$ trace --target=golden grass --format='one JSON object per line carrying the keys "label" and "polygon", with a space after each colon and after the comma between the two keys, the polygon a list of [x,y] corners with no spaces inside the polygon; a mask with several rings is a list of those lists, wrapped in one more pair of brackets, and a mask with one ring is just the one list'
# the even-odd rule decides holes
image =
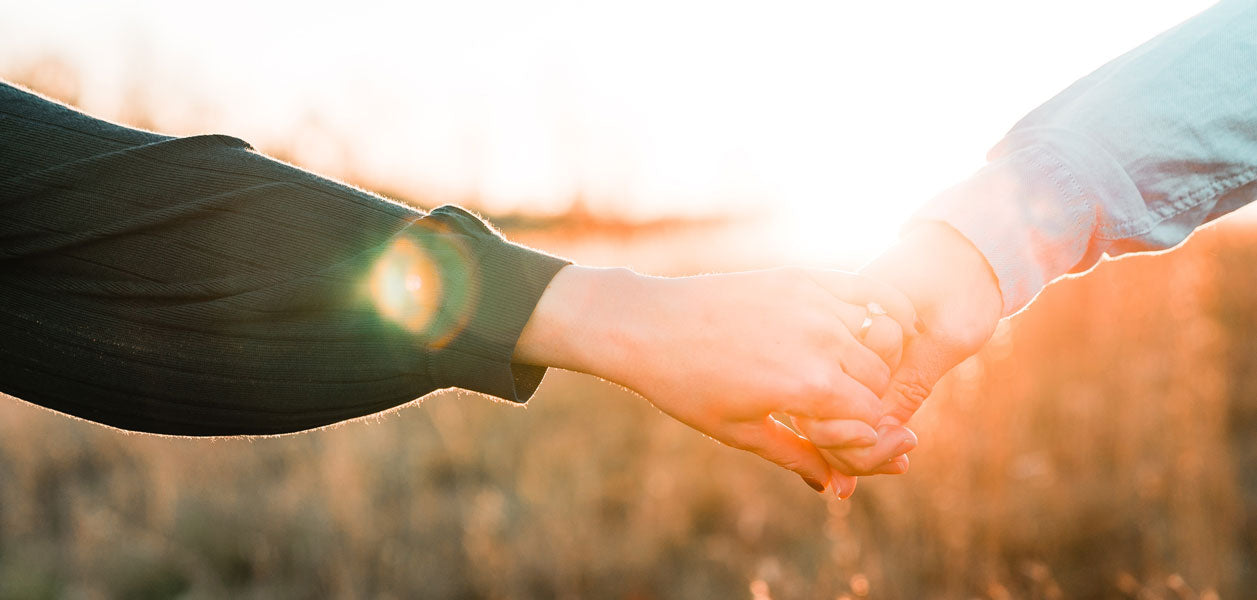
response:
{"label": "golden grass", "polygon": [[[1030,311],[1002,325],[987,349],[948,376],[914,423],[923,440],[908,476],[866,479],[850,502],[823,500],[783,470],[699,436],[618,387],[576,374],[553,372],[526,410],[451,391],[389,414],[307,434],[261,439],[193,440],[126,434],[0,397],[0,598],[624,598],[779,598],[1080,598],[1198,599],[1246,597],[1257,583],[1257,234],[1232,224],[1206,231],[1169,256],[1127,258],[1050,289]],[[600,230],[578,238],[533,231],[524,241],[597,264],[630,264],[655,272],[677,273],[768,266],[776,261],[734,235]],[[37,64],[16,79],[71,102],[77,93],[76,75]],[[145,106],[133,98],[122,120],[144,126]]]}
{"label": "golden grass", "polygon": [[850,502],[825,501],[782,470],[701,437],[615,386],[576,374],[553,372],[526,410],[452,391],[378,418],[302,435],[261,439],[191,440],[124,434],[8,399],[0,400],[0,597],[92,597],[777,598],[1231,598],[1257,586],[1257,511],[1257,347],[1257,239],[1241,227],[1207,230],[1172,255],[1121,260],[1047,291],[1032,310],[1004,324],[986,350],[948,376],[915,423],[923,441],[907,477],[866,479]]}

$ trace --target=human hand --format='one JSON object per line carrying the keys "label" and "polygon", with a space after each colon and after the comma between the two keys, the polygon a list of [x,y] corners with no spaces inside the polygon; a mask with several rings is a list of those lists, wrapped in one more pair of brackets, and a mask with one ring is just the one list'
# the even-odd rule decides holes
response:
{"label": "human hand", "polygon": [[[984,256],[959,232],[944,223],[926,222],[916,226],[903,237],[900,242],[863,269],[862,273],[902,291],[913,302],[922,324],[921,333],[906,344],[901,362],[893,375],[889,390],[883,397],[884,417],[878,427],[882,437],[903,427],[930,394],[935,384],[944,374],[980,349],[993,333],[1002,311],[1002,299],[997,281]],[[907,456],[880,443],[878,448],[837,448],[824,454],[842,472],[850,475],[903,473],[908,469]],[[803,426],[802,431],[811,438],[812,430]]]}
{"label": "human hand", "polygon": [[[822,454],[838,474],[834,477],[833,491],[838,498],[845,499],[854,493],[857,482],[856,474],[901,474],[900,463],[907,460],[905,454],[917,446],[916,434],[899,424],[878,423],[878,443],[871,446],[853,446],[834,434],[834,427],[841,427],[841,422],[804,418],[794,418],[795,428],[822,450]],[[888,317],[879,305],[872,304],[857,337],[871,350],[883,358],[893,372],[898,366],[902,357],[905,339],[900,325]],[[902,457],[887,463],[887,456]],[[919,318],[913,329],[921,327]]]}
{"label": "human hand", "polygon": [[891,371],[885,359],[855,339],[872,301],[885,308],[890,317],[878,317],[877,334],[898,345],[904,327],[913,327],[915,312],[906,298],[892,287],[854,274],[822,270],[786,269],[680,278],[645,277],[626,270],[572,267],[561,270],[538,304],[517,344],[515,360],[591,373],[636,390],[665,413],[727,445],[747,450],[799,474],[815,490],[831,489],[842,476],[831,467],[814,444],[774,418],[773,412],[825,422],[822,439],[833,447],[853,448],[883,445],[874,428],[881,414],[880,396],[889,388]]}

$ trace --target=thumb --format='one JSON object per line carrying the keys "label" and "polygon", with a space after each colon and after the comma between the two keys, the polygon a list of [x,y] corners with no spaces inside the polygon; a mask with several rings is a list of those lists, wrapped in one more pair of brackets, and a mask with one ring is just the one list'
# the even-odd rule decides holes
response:
{"label": "thumb", "polygon": [[963,360],[967,355],[948,353],[946,345],[939,343],[928,335],[914,340],[906,346],[900,366],[893,375],[887,392],[883,397],[884,415],[898,421],[898,424],[906,424],[928,398],[938,381],[953,367]]}

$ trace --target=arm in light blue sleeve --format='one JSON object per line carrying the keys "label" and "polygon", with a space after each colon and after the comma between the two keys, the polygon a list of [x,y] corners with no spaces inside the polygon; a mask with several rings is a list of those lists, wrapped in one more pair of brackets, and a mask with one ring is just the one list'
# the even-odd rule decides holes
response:
{"label": "arm in light blue sleeve", "polygon": [[1056,277],[1089,269],[1105,256],[1169,248],[1185,240],[1194,229],[1257,198],[1257,0],[1224,1],[1083,78],[1021,120],[988,155],[989,163],[967,180],[933,198],[913,219],[944,221],[959,230],[984,254],[999,280],[1006,316],[1019,311]]}

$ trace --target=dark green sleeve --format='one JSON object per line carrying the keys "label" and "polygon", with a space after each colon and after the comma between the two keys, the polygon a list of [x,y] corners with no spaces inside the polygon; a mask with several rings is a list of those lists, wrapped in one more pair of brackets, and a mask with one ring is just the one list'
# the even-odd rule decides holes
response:
{"label": "dark green sleeve", "polygon": [[62,412],[125,429],[184,435],[266,434],[302,430],[388,409],[440,388],[460,387],[519,402],[529,398],[545,369],[510,362],[518,336],[548,282],[567,262],[508,242],[476,216],[456,207],[441,207],[427,214],[268,158],[238,139],[222,136],[169,137],[110,124],[0,82],[0,391]]}

